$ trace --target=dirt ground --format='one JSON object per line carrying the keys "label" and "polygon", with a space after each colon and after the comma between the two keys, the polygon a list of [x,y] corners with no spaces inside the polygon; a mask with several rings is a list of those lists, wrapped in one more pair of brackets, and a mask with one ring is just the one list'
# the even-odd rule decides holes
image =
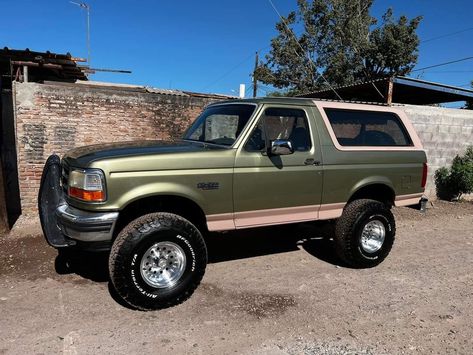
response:
{"label": "dirt ground", "polygon": [[211,236],[209,244],[210,262],[201,285],[189,300],[174,308],[153,312],[133,311],[121,305],[108,285],[106,255],[81,255],[76,266],[76,273],[60,275],[54,269],[56,251],[46,245],[36,223],[24,222],[9,235],[0,239],[0,354],[27,353],[46,354],[63,352],[67,354],[152,352],[156,353],[237,354],[401,354],[405,353],[440,354],[473,354],[473,203],[437,203],[425,214],[406,208],[395,209],[398,232],[394,247],[388,258],[379,266],[371,269],[355,270],[340,265],[334,256],[330,241],[320,238],[331,233],[328,224],[307,224],[216,235]]}

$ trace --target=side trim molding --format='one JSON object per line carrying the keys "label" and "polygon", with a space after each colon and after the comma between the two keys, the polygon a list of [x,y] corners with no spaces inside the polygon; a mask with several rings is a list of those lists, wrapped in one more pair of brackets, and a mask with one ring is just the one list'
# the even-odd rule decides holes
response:
{"label": "side trim molding", "polygon": [[[282,208],[257,210],[231,213],[215,214],[206,216],[208,229],[210,231],[223,231],[273,225],[302,222],[317,220],[326,220],[338,218],[342,215],[346,203],[331,203],[333,204],[312,205]],[[397,207],[414,205],[418,203],[424,193],[416,193],[414,194],[400,195],[395,198],[395,206]]]}
{"label": "side trim molding", "polygon": [[302,206],[285,208],[269,209],[240,212],[236,212],[234,215],[236,228],[247,228],[255,226],[259,226],[279,224],[298,222],[316,220],[318,216],[319,205],[310,205],[306,206]]}
{"label": "side trim molding", "polygon": [[415,204],[419,203],[420,198],[422,197],[423,193],[415,193],[417,194],[400,195],[395,197],[395,206],[398,207],[415,205]]}
{"label": "side trim molding", "polygon": [[344,207],[345,207],[346,203],[335,203],[331,204],[325,204],[320,206],[319,217],[318,219],[323,220],[333,219],[338,218],[342,215]]}
{"label": "side trim molding", "polygon": [[333,203],[335,204],[313,205],[259,210],[230,213],[207,215],[207,226],[209,231],[221,231],[265,226],[292,223],[312,221],[322,219],[324,220],[337,218],[341,216],[345,203]]}
{"label": "side trim molding", "polygon": [[233,213],[225,213],[221,214],[206,215],[207,223],[207,227],[209,231],[219,231],[232,230],[236,229],[233,216]]}

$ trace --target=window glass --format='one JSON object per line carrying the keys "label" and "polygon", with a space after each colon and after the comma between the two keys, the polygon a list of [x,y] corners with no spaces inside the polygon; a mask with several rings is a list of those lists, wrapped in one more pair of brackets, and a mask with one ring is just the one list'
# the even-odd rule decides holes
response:
{"label": "window glass", "polygon": [[265,149],[265,137],[268,136],[268,140],[271,141],[278,139],[290,140],[295,151],[308,151],[311,147],[311,143],[306,116],[304,110],[281,108],[267,108],[259,121],[257,126],[250,137],[245,147],[246,151],[261,151]]}
{"label": "window glass", "polygon": [[388,112],[365,111],[357,110],[349,110],[326,108],[325,110],[336,137],[340,145],[345,146],[411,146],[412,142],[400,120],[396,114]]}
{"label": "window glass", "polygon": [[255,109],[255,105],[237,104],[212,106],[206,109],[195,121],[184,135],[184,139],[231,146],[236,140],[251,116]]}

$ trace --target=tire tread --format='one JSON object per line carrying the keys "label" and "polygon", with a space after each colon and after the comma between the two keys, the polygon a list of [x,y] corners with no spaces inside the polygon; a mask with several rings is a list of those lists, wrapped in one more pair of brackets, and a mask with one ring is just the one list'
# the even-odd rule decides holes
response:
{"label": "tire tread", "polygon": [[[172,307],[181,303],[188,299],[199,285],[202,278],[205,272],[205,266],[207,262],[207,251],[205,243],[199,231],[192,223],[180,216],[171,213],[161,212],[144,215],[138,218],[129,223],[118,235],[112,246],[109,259],[109,271],[112,284],[120,296],[129,305],[139,310],[154,310]],[[191,283],[186,287],[185,291],[164,301],[149,300],[137,299],[135,295],[129,291],[129,286],[127,276],[127,267],[125,255],[130,255],[144,232],[139,230],[144,228],[151,229],[150,224],[158,220],[161,225],[172,226],[185,229],[191,229],[189,234],[192,238],[192,245],[195,250],[196,258],[203,258],[203,268],[196,268],[196,274]]]}
{"label": "tire tread", "polygon": [[[345,208],[341,217],[337,220],[335,228],[335,249],[339,258],[351,267],[360,268],[372,267],[377,265],[382,262],[389,253],[393,244],[396,230],[394,216],[388,207],[383,203],[376,200],[368,199],[358,199],[348,204]],[[383,246],[384,250],[382,256],[374,260],[368,261],[360,257],[357,244],[354,237],[359,220],[369,211],[371,211],[385,214],[391,225],[392,229],[392,237],[387,239],[387,244]]]}

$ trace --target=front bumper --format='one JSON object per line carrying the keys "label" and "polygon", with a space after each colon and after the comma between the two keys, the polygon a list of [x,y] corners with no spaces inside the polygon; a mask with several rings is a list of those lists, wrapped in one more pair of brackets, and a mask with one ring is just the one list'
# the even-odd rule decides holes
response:
{"label": "front bumper", "polygon": [[101,213],[85,211],[77,209],[66,204],[62,204],[56,208],[56,215],[59,227],[63,234],[71,239],[86,242],[95,242],[111,240],[115,224],[118,218],[118,212],[111,212]]}
{"label": "front bumper", "polygon": [[87,249],[94,249],[95,247],[102,250],[107,248],[110,244],[116,222],[118,218],[118,212],[104,212],[100,213],[81,210],[68,205],[64,198],[62,189],[60,183],[61,169],[60,160],[57,155],[52,155],[48,159],[44,167],[38,199],[38,205],[41,224],[45,238],[50,245],[56,248],[61,248],[77,246]]}

